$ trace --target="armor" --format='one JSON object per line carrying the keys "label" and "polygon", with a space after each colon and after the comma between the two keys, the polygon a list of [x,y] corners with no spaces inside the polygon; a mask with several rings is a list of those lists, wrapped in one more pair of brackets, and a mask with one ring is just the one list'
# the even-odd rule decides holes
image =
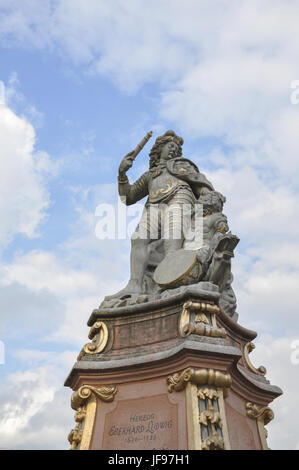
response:
{"label": "armor", "polygon": [[170,196],[174,195],[180,188],[188,186],[191,188],[196,198],[200,196],[202,188],[206,188],[212,191],[214,190],[213,186],[202,173],[200,173],[196,165],[186,158],[176,158],[169,160],[165,165],[160,165],[146,172],[132,185],[130,185],[127,177],[124,181],[119,181],[119,193],[127,205],[133,204],[140,200],[148,194],[149,198],[147,202],[154,203],[159,202],[166,199],[169,200]]}

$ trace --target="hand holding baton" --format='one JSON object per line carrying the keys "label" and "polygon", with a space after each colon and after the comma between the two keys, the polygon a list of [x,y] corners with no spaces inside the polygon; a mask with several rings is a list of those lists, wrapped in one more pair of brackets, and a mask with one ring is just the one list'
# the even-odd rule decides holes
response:
{"label": "hand holding baton", "polygon": [[142,149],[146,144],[151,137],[153,133],[152,131],[149,131],[139,143],[134,150],[130,152],[125,156],[120,164],[119,171],[120,174],[126,172],[133,164],[133,162]]}

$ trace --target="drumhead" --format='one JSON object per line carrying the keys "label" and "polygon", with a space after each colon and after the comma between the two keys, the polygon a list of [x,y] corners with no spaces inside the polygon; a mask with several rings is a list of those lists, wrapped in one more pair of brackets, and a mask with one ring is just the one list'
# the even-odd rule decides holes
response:
{"label": "drumhead", "polygon": [[169,253],[160,263],[157,267],[154,273],[153,279],[160,287],[164,287],[174,285],[178,282],[192,270],[195,265],[197,261],[196,250],[188,250],[180,249],[173,252]]}

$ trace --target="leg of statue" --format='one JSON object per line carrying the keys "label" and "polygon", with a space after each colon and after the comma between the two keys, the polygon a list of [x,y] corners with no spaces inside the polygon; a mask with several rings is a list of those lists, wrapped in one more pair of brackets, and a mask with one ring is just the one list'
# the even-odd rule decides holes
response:
{"label": "leg of statue", "polygon": [[165,256],[169,253],[177,250],[182,248],[184,239],[183,238],[180,238],[176,239],[172,239],[164,240],[164,244]]}
{"label": "leg of statue", "polygon": [[131,241],[130,269],[131,273],[129,282],[125,288],[113,295],[105,297],[107,301],[114,298],[120,298],[124,296],[138,294],[142,294],[142,286],[143,278],[145,270],[147,264],[148,254],[148,247],[149,239],[132,238]]}
{"label": "leg of statue", "polygon": [[192,197],[189,191],[182,190],[175,195],[173,199],[165,209],[163,220],[163,236],[164,240],[165,256],[169,253],[180,249],[183,247],[184,237],[184,233],[191,223],[192,205]]}
{"label": "leg of statue", "polygon": [[142,286],[143,278],[148,259],[148,247],[149,239],[141,239],[137,238],[131,240],[131,252],[130,261],[131,277],[128,285],[133,292],[134,293],[142,293]]}
{"label": "leg of statue", "polygon": [[150,232],[151,224],[154,226],[157,222],[157,214],[154,214],[155,216],[151,222],[150,217],[150,211],[146,208],[145,208],[138,226],[131,238],[130,270],[130,280],[125,288],[113,295],[106,297],[106,300],[123,297],[125,296],[142,294],[143,279],[148,260],[148,247],[150,240]]}

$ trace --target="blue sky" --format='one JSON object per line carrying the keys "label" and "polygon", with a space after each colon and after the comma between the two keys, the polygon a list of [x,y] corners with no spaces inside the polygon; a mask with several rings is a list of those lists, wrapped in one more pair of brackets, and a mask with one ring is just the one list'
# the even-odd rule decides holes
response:
{"label": "blue sky", "polygon": [[[82,346],[87,340],[87,319],[106,294],[111,294],[125,285],[129,272],[129,240],[98,240],[95,235],[97,204],[117,202],[116,174],[119,162],[150,129],[156,136],[171,128],[184,137],[184,156],[192,159],[227,199],[224,212],[228,216],[230,229],[241,238],[233,263],[234,281],[240,324],[259,333],[252,361],[267,366],[269,379],[286,393],[272,404],[277,418],[268,426],[270,448],[295,448],[299,446],[296,413],[299,366],[291,362],[292,342],[299,338],[298,301],[299,262],[297,209],[298,205],[299,148],[298,127],[299,105],[291,101],[292,83],[299,78],[298,2],[281,0],[208,1],[202,0],[103,1],[99,0],[0,0],[0,81],[6,97],[0,104],[1,175],[0,288],[1,311],[0,338],[5,344],[5,364],[0,365],[2,386],[0,393],[0,448],[68,448],[66,437],[73,424],[73,412],[69,407],[70,392],[61,386]],[[132,182],[147,168],[149,144],[139,156],[129,174]]]}

